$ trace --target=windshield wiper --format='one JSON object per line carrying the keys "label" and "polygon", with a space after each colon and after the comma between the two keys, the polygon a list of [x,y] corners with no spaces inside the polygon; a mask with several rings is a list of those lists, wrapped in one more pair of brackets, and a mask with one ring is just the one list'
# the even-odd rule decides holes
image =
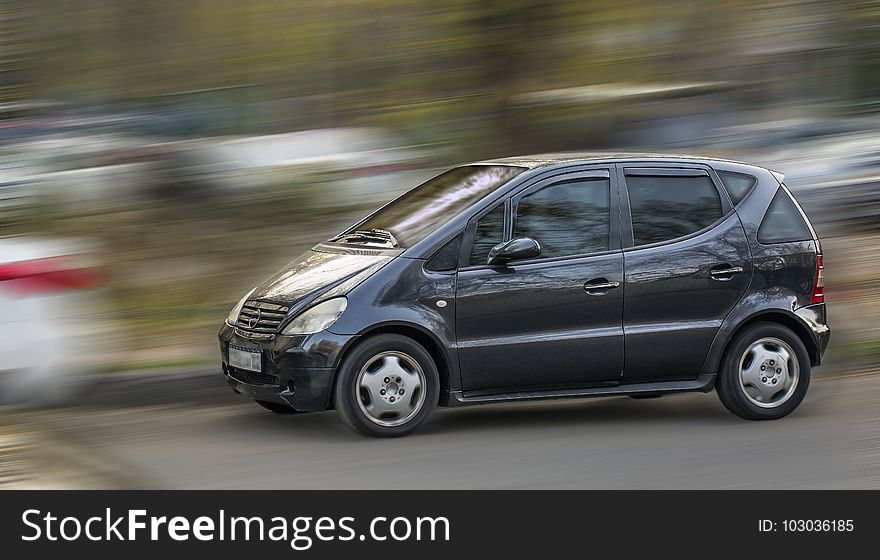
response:
{"label": "windshield wiper", "polygon": [[340,235],[330,241],[337,242],[355,244],[362,244],[390,248],[398,248],[398,243],[394,236],[389,231],[382,229],[372,229],[368,230],[356,230]]}

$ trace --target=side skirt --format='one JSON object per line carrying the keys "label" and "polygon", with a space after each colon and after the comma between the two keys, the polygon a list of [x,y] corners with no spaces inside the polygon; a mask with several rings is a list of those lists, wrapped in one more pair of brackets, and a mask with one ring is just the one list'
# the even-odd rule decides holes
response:
{"label": "side skirt", "polygon": [[514,392],[472,396],[468,396],[467,392],[456,391],[450,393],[448,407],[477,404],[569,398],[582,398],[612,396],[624,396],[644,394],[661,394],[683,392],[710,392],[714,387],[715,373],[699,375],[695,380],[637,383],[576,389]]}

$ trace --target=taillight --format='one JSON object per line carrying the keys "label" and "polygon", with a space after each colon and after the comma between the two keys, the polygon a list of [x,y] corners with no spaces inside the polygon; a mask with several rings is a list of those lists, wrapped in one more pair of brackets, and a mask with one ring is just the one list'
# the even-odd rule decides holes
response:
{"label": "taillight", "polygon": [[812,296],[812,303],[825,303],[825,298],[824,290],[825,284],[825,272],[823,262],[823,257],[821,254],[817,256],[817,267],[814,288]]}
{"label": "taillight", "polygon": [[76,266],[75,259],[71,257],[55,257],[4,264],[0,265],[0,281],[4,288],[10,288],[19,295],[34,295],[44,293],[90,288],[98,284],[100,280],[97,271],[91,268]]}

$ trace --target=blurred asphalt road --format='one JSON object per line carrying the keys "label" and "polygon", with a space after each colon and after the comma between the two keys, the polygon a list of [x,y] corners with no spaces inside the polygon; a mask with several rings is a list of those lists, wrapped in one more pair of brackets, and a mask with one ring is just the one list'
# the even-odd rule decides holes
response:
{"label": "blurred asphalt road", "polygon": [[725,411],[714,393],[680,395],[639,401],[624,397],[488,406],[441,410],[417,435],[395,440],[368,440],[349,432],[332,412],[286,416],[275,415],[234,394],[202,404],[172,404],[120,407],[92,406],[24,413],[5,423],[6,430],[25,425],[69,446],[114,474],[107,487],[165,488],[372,489],[614,488],[627,489],[681,488],[764,489],[824,488],[880,488],[880,376],[875,372],[834,375],[820,368],[805,402],[789,417],[775,422],[746,422]]}

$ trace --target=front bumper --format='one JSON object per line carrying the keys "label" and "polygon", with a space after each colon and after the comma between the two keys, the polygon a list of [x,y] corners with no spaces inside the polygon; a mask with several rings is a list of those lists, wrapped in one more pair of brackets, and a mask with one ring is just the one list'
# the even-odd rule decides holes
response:
{"label": "front bumper", "polygon": [[[338,335],[325,331],[311,335],[299,336],[289,336],[277,335],[270,339],[255,339],[241,335],[234,328],[224,324],[218,335],[221,351],[223,376],[234,391],[256,400],[289,405],[300,412],[324,410],[330,406],[335,372],[342,353],[357,337],[350,335]],[[228,359],[229,345],[261,351],[262,372],[255,373],[231,367]]]}

